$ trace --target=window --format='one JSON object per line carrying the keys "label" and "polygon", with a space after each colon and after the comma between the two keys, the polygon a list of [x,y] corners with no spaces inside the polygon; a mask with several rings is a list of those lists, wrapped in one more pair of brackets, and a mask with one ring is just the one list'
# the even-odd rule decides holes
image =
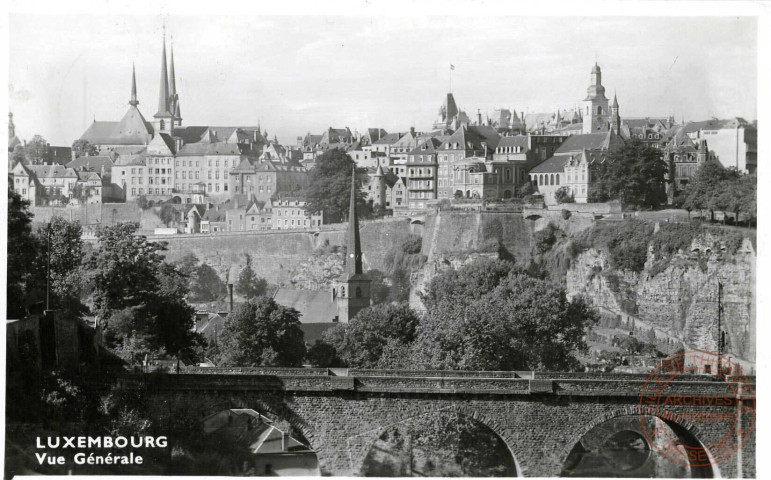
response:
{"label": "window", "polygon": [[601,106],[597,106],[597,115],[601,115],[602,113],[602,108]]}

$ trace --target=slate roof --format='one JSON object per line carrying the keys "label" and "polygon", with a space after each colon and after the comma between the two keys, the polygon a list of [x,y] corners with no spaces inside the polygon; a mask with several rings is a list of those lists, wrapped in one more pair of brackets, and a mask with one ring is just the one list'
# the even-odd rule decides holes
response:
{"label": "slate roof", "polygon": [[127,154],[119,155],[115,161],[114,166],[145,166],[145,161],[146,153],[143,151],[137,154]]}
{"label": "slate roof", "polygon": [[192,143],[183,145],[178,152],[178,156],[205,155],[241,155],[241,148],[238,144],[222,142],[212,143]]}
{"label": "slate roof", "polygon": [[419,139],[419,142],[413,150],[409,152],[409,155],[422,155],[435,153],[443,141],[437,137],[431,137],[427,138]]}
{"label": "slate roof", "polygon": [[510,136],[502,137],[499,142],[497,146],[500,147],[523,147],[527,152],[528,146],[528,137],[523,135],[517,135],[515,136]]}
{"label": "slate roof", "polygon": [[256,130],[258,141],[265,143],[261,133],[259,133],[258,127],[244,126],[188,126],[184,127],[174,127],[174,135],[182,138],[185,144],[195,143],[200,141],[208,128],[218,141],[223,141],[229,139],[236,130],[241,130],[249,135],[253,140]]}
{"label": "slate roof", "polygon": [[551,157],[529,171],[532,173],[554,173],[563,172],[564,165],[572,158],[572,154],[559,154]]}
{"label": "slate roof", "polygon": [[403,134],[399,133],[389,133],[374,142],[373,145],[391,145],[395,143],[400,139]]}
{"label": "slate roof", "polygon": [[279,304],[288,307],[294,308],[301,313],[300,322],[304,324],[313,323],[330,323],[338,314],[336,304],[331,300],[331,291],[321,290],[305,290],[282,287],[274,293],[274,300]]}
{"label": "slate roof", "polygon": [[576,152],[584,149],[591,150],[607,150],[623,142],[623,140],[611,131],[608,132],[573,135],[567,138],[559,147],[554,153]]}
{"label": "slate roof", "polygon": [[104,170],[105,174],[109,175],[114,164],[113,160],[108,156],[82,156],[71,161],[65,165],[68,168],[72,168],[76,170],[80,170],[83,167],[96,172],[100,172]]}
{"label": "slate roof", "polygon": [[27,165],[24,167],[38,178],[76,178],[77,176],[76,172],[72,169],[57,164],[55,165]]}
{"label": "slate roof", "polygon": [[94,121],[88,128],[80,138],[94,145],[147,145],[151,139],[153,131],[152,124],[146,121],[136,106],[132,105],[121,120],[117,122],[111,121],[107,122],[101,121]]}
{"label": "slate roof", "polygon": [[497,144],[498,138],[494,139],[494,146],[489,139],[479,133],[476,127],[468,127],[464,125],[459,128],[442,143],[440,148],[443,150],[447,149],[452,150],[456,149],[454,144],[458,144],[458,149],[466,150],[470,149],[479,150],[484,150],[483,142],[487,142],[488,151],[493,150]]}

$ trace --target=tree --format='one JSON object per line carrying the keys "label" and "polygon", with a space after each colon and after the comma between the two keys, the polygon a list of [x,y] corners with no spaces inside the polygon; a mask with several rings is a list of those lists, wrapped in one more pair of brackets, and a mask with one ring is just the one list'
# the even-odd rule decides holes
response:
{"label": "tree", "polygon": [[248,299],[260,296],[264,294],[267,288],[267,281],[257,276],[252,267],[252,260],[250,255],[246,253],[246,264],[239,274],[238,280],[235,287],[236,293],[242,295]]}
{"label": "tree", "polygon": [[575,202],[573,194],[570,191],[568,187],[564,186],[555,191],[555,199],[559,204],[568,203],[573,203]]}
{"label": "tree", "polygon": [[142,341],[151,349],[190,360],[195,358],[197,348],[201,342],[201,337],[193,332],[194,318],[194,309],[184,302],[188,292],[187,277],[175,267],[164,262],[162,253],[167,247],[162,243],[150,242],[143,236],[135,235],[140,226],[136,223],[123,223],[103,228],[98,233],[98,246],[91,253],[86,261],[92,293],[91,297],[94,309],[100,317],[106,319],[105,338],[113,346],[125,345],[131,339]]}
{"label": "tree", "polygon": [[627,205],[655,208],[667,202],[666,189],[668,167],[660,152],[638,139],[633,139],[613,149],[606,162],[597,162],[592,164],[592,182],[589,193],[590,201],[595,202],[604,202],[609,200],[618,199]]}
{"label": "tree", "polygon": [[488,261],[463,267],[457,271],[439,275],[429,283],[428,312],[420,323],[412,350],[412,363],[419,368],[487,370],[549,369],[554,370],[576,369],[579,365],[572,353],[585,351],[586,345],[583,339],[586,327],[597,321],[597,316],[580,297],[568,302],[564,289],[547,281],[524,274],[510,262]]}
{"label": "tree", "polygon": [[50,291],[49,303],[51,308],[62,310],[73,316],[78,316],[86,312],[86,307],[80,302],[83,252],[82,229],[79,223],[66,220],[60,217],[53,217],[48,224],[38,229],[35,234],[39,250],[34,266],[36,274],[37,298],[46,299],[46,286]]}
{"label": "tree", "polygon": [[270,297],[251,298],[246,302],[238,305],[225,321],[221,337],[221,353],[218,363],[224,366],[270,366],[293,367],[301,366],[306,352],[303,333],[300,327],[299,314],[295,309],[279,305]]}
{"label": "tree", "polygon": [[137,204],[142,210],[146,210],[150,208],[152,205],[151,206],[151,201],[148,201],[147,197],[144,195],[140,195],[137,199]]}
{"label": "tree", "polygon": [[[351,173],[355,163],[347,153],[338,149],[333,149],[324,153],[318,160],[317,164],[309,173],[308,186],[306,190],[306,197],[307,203],[306,210],[311,213],[324,212],[325,219],[335,222],[344,220],[349,208],[351,185]],[[356,179],[356,195],[357,207],[364,213],[367,209],[364,199],[365,195],[363,191],[361,178]],[[363,176],[364,170],[357,171],[357,177]]]}
{"label": "tree", "polygon": [[11,154],[11,163],[13,168],[17,163],[28,164],[25,147],[21,145],[17,145]]}
{"label": "tree", "polygon": [[25,200],[9,186],[8,193],[7,274],[6,280],[7,306],[6,314],[8,318],[20,318],[25,315],[28,302],[28,290],[30,286],[30,280],[33,276],[33,270],[32,266],[38,250],[38,243],[32,234],[31,223],[33,215],[29,211],[29,202]]}
{"label": "tree", "polygon": [[164,223],[167,227],[174,223],[178,221],[178,212],[174,205],[169,203],[165,203],[161,208],[159,215],[160,220]]}
{"label": "tree", "polygon": [[222,298],[226,295],[227,288],[225,284],[214,269],[206,263],[203,263],[197,267],[193,275],[190,280],[190,297],[192,300],[205,302],[218,300]]}
{"label": "tree", "polygon": [[98,155],[99,152],[96,146],[91,144],[88,140],[82,139],[78,139],[73,142],[72,147],[72,151],[75,155],[75,157],[88,156],[93,156]]}
{"label": "tree", "polygon": [[337,354],[349,367],[358,368],[382,368],[380,364],[384,350],[390,339],[400,344],[409,345],[415,338],[419,317],[405,302],[401,304],[380,304],[361,310],[349,324],[339,324],[324,333],[324,342],[332,346]]}
{"label": "tree", "polygon": [[38,165],[52,162],[52,156],[50,151],[48,142],[40,135],[35,135],[24,147],[27,160],[29,164]]}
{"label": "tree", "polygon": [[522,198],[523,197],[536,193],[536,189],[530,181],[528,181],[522,185],[519,189],[519,194]]}
{"label": "tree", "polygon": [[307,361],[313,366],[325,368],[330,367],[343,367],[344,364],[337,354],[336,349],[331,345],[321,340],[317,340],[308,350],[306,356]]}
{"label": "tree", "polygon": [[690,210],[708,210],[710,213],[710,219],[714,221],[714,210],[716,203],[713,198],[719,195],[720,185],[729,175],[729,173],[718,160],[710,159],[700,166],[695,176],[687,186],[683,194],[685,198],[683,202],[683,208]]}

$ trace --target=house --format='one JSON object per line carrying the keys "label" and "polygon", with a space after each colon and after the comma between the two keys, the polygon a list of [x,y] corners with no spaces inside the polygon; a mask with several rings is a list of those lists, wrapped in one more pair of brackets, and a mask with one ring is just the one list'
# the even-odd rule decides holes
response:
{"label": "house", "polygon": [[710,120],[688,123],[682,127],[684,133],[694,140],[705,139],[709,144],[709,148],[725,168],[733,167],[742,172],[755,173],[757,166],[757,128],[742,118],[738,117],[719,119],[714,118]]}
{"label": "house", "polygon": [[213,233],[225,232],[227,227],[226,214],[226,210],[220,205],[215,205],[214,207],[207,210],[201,219],[200,228],[200,233],[204,234]]}
{"label": "house", "polygon": [[607,160],[607,152],[603,150],[588,150],[584,149],[579,152],[558,153],[546,161],[533,168],[529,173],[530,180],[537,189],[543,195],[546,205],[558,204],[554,194],[561,188],[566,188],[568,194],[573,196],[575,203],[587,203],[591,178],[590,165],[595,162],[601,163]]}
{"label": "house", "polygon": [[272,200],[272,217],[273,229],[279,230],[296,229],[306,229],[318,227],[324,224],[323,212],[311,214],[306,211],[307,202],[304,198],[290,195],[280,195]]}

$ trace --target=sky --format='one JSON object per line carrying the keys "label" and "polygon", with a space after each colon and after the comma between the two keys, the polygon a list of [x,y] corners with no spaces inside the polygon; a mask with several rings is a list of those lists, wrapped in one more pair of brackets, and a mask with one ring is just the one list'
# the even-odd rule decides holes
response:
{"label": "sky", "polygon": [[136,66],[139,108],[147,120],[157,111],[164,23],[168,43],[172,40],[183,125],[261,126],[286,145],[308,132],[320,133],[328,127],[349,127],[360,132],[369,127],[382,127],[389,131],[429,130],[448,89],[452,63],[452,91],[461,109],[474,119],[478,110],[490,116],[496,107],[528,112],[548,112],[576,106],[585,97],[593,63],[600,64],[607,97],[617,94],[622,117],[675,116],[678,121],[741,116],[748,120],[757,119],[757,20],[752,17],[550,17],[482,16],[486,10],[477,8],[479,16],[383,15],[310,16],[240,15],[46,15],[12,14],[9,19],[9,105],[19,138],[28,139],[39,133],[53,145],[71,145],[93,120],[119,120],[128,108],[132,63]]}

